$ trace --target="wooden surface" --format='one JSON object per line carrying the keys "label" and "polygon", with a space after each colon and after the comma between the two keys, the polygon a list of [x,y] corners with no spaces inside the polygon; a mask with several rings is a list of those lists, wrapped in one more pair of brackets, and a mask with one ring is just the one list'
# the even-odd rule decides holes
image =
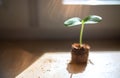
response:
{"label": "wooden surface", "polygon": [[[70,58],[71,44],[74,42],[68,41],[1,41],[0,44],[0,78],[69,78],[70,76],[70,75],[66,69],[67,63],[69,62]],[[83,74],[79,74],[73,75],[73,78],[80,78],[78,77],[84,78],[88,78],[88,76],[92,77],[93,78],[97,77],[108,78],[119,78],[120,70],[119,72],[120,66],[119,59],[120,61],[120,45],[118,41],[114,41],[110,42],[104,41],[104,43],[94,41],[89,43],[91,46],[91,54],[90,58],[95,65],[93,65],[88,62],[88,64],[84,73]],[[35,64],[38,64],[36,67]],[[96,75],[95,73],[96,71]],[[104,55],[106,56],[103,56]],[[55,68],[56,67],[58,68]]]}
{"label": "wooden surface", "polygon": [[[60,53],[62,52],[56,53],[52,53],[52,52],[50,53],[46,53],[34,63],[20,74],[15,78],[70,78],[71,72],[70,74],[67,70],[67,68],[70,58],[70,54],[68,52]],[[103,54],[100,50],[100,52],[91,52],[90,54],[90,58],[89,56],[90,60],[94,63],[92,64],[91,65],[88,61],[88,63],[85,69],[82,73],[77,73],[73,74],[73,77],[71,78],[119,78],[120,76],[120,62],[119,64],[120,56],[120,51],[104,52]],[[70,67],[72,68],[70,68],[73,73],[83,68],[79,68],[83,66],[79,66],[79,67],[74,65],[72,66]]]}

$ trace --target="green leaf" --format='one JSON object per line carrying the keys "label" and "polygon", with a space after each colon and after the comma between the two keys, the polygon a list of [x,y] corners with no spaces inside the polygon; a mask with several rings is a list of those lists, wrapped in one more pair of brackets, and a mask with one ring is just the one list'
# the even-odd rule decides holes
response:
{"label": "green leaf", "polygon": [[94,24],[99,22],[102,21],[102,17],[95,15],[91,15],[89,16],[84,19],[83,19],[86,25],[87,24]]}
{"label": "green leaf", "polygon": [[81,23],[81,19],[77,17],[72,17],[74,18],[71,18],[65,21],[64,24],[64,25],[68,27],[73,26],[80,25]]}

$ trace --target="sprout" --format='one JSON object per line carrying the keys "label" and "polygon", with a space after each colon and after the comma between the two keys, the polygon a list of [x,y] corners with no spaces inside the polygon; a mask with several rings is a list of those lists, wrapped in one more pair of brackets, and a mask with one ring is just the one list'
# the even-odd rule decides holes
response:
{"label": "sprout", "polygon": [[80,38],[79,43],[82,44],[82,39],[84,27],[84,24],[95,24],[100,22],[101,20],[102,22],[102,17],[95,15],[91,15],[83,19],[81,19],[78,17],[74,17],[69,19],[64,22],[64,25],[67,27],[75,26],[79,25],[83,25],[81,27],[80,34]]}

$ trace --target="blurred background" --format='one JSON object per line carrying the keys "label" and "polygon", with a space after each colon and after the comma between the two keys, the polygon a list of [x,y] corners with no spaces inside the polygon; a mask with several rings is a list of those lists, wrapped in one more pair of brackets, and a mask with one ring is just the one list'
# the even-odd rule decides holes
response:
{"label": "blurred background", "polygon": [[66,26],[65,28],[63,24],[65,20],[71,17],[78,17],[83,18],[89,15],[98,15],[102,17],[103,19],[103,21],[97,24],[90,25],[86,25],[85,27],[84,34],[83,36],[84,40],[111,40],[109,39],[116,40],[116,39],[119,40],[120,38],[120,6],[118,5],[94,5],[93,6],[89,5],[66,5],[62,4],[62,0],[19,0],[1,0],[0,9],[0,39],[3,40],[47,40],[79,40],[79,34],[80,26],[73,27],[67,28]]}

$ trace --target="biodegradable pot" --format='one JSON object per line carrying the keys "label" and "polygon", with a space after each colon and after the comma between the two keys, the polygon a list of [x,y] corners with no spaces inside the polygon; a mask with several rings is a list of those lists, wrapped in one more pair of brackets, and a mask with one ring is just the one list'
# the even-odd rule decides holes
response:
{"label": "biodegradable pot", "polygon": [[83,63],[81,64],[85,63],[86,64],[88,60],[89,53],[90,47],[89,45],[85,44],[80,45],[79,43],[76,43],[72,44],[72,46],[71,57],[72,55],[71,60],[71,62],[69,63],[74,64],[80,64]]}

